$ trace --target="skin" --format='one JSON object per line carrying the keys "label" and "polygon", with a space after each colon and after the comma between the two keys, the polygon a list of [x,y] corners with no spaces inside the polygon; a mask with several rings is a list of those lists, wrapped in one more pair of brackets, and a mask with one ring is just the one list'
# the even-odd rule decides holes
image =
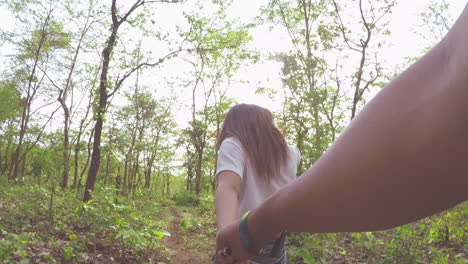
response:
{"label": "skin", "polygon": [[[468,95],[468,4],[461,16],[445,38],[426,55],[391,82],[366,106],[316,164],[294,182],[272,196],[250,214],[248,221],[250,235],[258,249],[282,230],[317,233],[330,232],[354,232],[383,230],[406,224],[452,207],[468,199]],[[232,263],[234,259],[241,260],[251,257],[240,243],[238,230],[239,219],[223,227],[218,234],[217,241],[218,263]],[[221,254],[224,248],[232,249],[232,255]]]}
{"label": "skin", "polygon": [[215,202],[217,218],[217,224],[218,230],[220,230],[227,225],[238,219],[239,198],[241,190],[241,177],[235,173],[231,171],[223,171],[217,175],[217,179],[218,185],[215,194]]}
{"label": "skin", "polygon": [[[217,181],[218,185],[215,194],[215,203],[217,218],[217,224],[218,230],[220,230],[229,224],[238,219],[239,198],[241,191],[241,177],[237,174],[231,171],[223,171],[217,175]],[[248,264],[247,260],[242,262],[236,262],[242,264]],[[226,254],[224,251],[219,253],[225,257]]]}

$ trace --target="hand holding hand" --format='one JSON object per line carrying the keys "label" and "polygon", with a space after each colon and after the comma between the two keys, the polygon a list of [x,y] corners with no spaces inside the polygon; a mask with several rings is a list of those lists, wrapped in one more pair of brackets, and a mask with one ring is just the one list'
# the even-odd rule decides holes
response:
{"label": "hand holding hand", "polygon": [[241,243],[240,238],[239,228],[240,220],[237,220],[223,228],[219,231],[217,236],[216,261],[217,264],[240,264],[247,263],[246,260],[248,260],[251,256]]}

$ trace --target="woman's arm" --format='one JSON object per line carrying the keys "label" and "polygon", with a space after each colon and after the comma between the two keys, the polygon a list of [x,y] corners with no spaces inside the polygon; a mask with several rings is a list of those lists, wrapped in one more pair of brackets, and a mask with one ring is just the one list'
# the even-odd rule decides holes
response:
{"label": "woman's arm", "polygon": [[[250,236],[258,247],[268,241],[280,230],[303,232],[344,232],[382,230],[405,224],[451,207],[468,199],[468,7],[445,38],[425,56],[390,83],[367,105],[317,163],[293,183],[274,195],[250,214],[248,223]],[[245,258],[247,254],[240,244],[237,223],[232,223],[218,235],[218,248],[231,247],[236,258]]]}
{"label": "woman's arm", "polygon": [[217,222],[218,230],[230,223],[238,219],[238,214],[239,202],[238,200],[241,189],[241,180],[240,176],[235,173],[231,171],[223,171],[217,175],[218,185],[215,194],[215,202],[216,206]]}

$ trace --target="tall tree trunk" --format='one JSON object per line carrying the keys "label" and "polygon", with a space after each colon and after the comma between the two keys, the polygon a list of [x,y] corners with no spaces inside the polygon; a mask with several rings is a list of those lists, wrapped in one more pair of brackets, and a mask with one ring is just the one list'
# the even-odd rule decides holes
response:
{"label": "tall tree trunk", "polygon": [[167,197],[170,197],[171,194],[170,189],[170,180],[169,176],[170,177],[169,173],[166,172],[165,174],[166,178],[166,189]]}
{"label": "tall tree trunk", "polygon": [[128,166],[129,160],[128,162],[128,157],[126,157],[124,163],[123,181],[122,190],[124,193],[128,185],[128,176],[127,178],[128,172]]}
{"label": "tall tree trunk", "polygon": [[[111,12],[112,24],[110,29],[111,33],[102,52],[102,69],[100,77],[99,92],[99,102],[96,120],[94,136],[92,160],[89,171],[83,200],[86,202],[91,199],[91,194],[94,189],[96,178],[100,165],[100,148],[103,125],[103,116],[106,112],[109,94],[107,89],[108,81],[108,74],[112,51],[116,45],[116,41],[119,28],[123,22],[127,21],[128,17],[139,7],[145,4],[145,0],[136,0],[127,12],[123,15],[119,17],[117,13],[117,9],[116,0],[112,0],[111,7]],[[114,90],[111,94],[115,93],[120,86],[127,77],[136,70],[143,66],[143,64],[128,73],[121,79],[116,82]]]}
{"label": "tall tree trunk", "polygon": [[7,143],[4,154],[2,159],[0,159],[0,175],[4,176],[6,171],[8,167],[8,156],[11,144],[11,138],[10,136],[7,140]]}
{"label": "tall tree trunk", "polygon": [[122,179],[121,172],[121,168],[119,164],[118,169],[118,170],[116,178],[116,189],[119,190],[120,190],[121,186]]}
{"label": "tall tree trunk", "polygon": [[21,121],[19,137],[17,146],[13,155],[11,164],[10,165],[10,169],[9,178],[11,179],[15,179],[18,177],[18,173],[19,161],[24,138],[26,131],[28,123],[27,120],[27,114],[28,110],[26,109],[30,107],[30,106],[26,99],[23,109],[23,111]]}
{"label": "tall tree trunk", "polygon": [[144,188],[148,189],[150,188],[151,180],[151,173],[152,171],[151,167],[147,167],[146,169],[145,167],[145,183]]}
{"label": "tall tree trunk", "polygon": [[73,187],[77,187],[78,176],[79,166],[79,156],[81,140],[81,132],[82,134],[81,127],[80,129],[75,147],[74,154],[74,172],[73,183]]}
{"label": "tall tree trunk", "polygon": [[27,157],[27,153],[24,153],[23,157],[20,161],[22,162],[21,172],[20,176],[21,175],[22,182],[24,182],[24,176],[26,173]]}
{"label": "tall tree trunk", "polygon": [[[103,116],[105,113],[107,107],[108,95],[107,88],[109,64],[110,64],[110,56],[114,47],[116,44],[116,40],[119,24],[114,18],[111,30],[111,34],[106,43],[106,46],[102,53],[103,60],[99,88],[99,101],[94,130],[94,137],[91,164],[88,173],[83,200],[85,203],[91,199],[91,194],[94,189],[96,178],[100,164],[101,152],[100,148],[103,125]],[[116,16],[115,11],[115,0],[112,2],[113,7],[112,9],[113,17]]]}
{"label": "tall tree trunk", "polygon": [[[84,125],[88,117],[90,110],[92,102],[92,94],[90,93],[88,104],[87,106],[85,115],[80,122],[79,130],[78,132],[77,139],[74,152],[74,170],[73,187],[77,187],[78,182],[79,162],[79,154],[81,150],[81,138],[84,131]],[[89,141],[88,144],[89,146]],[[89,158],[89,153],[88,156]]]}
{"label": "tall tree trunk", "polygon": [[[147,161],[145,171],[145,188],[149,189],[151,185],[151,178],[153,166],[156,155],[156,150],[149,155],[151,156],[147,158]],[[157,142],[159,137],[159,132],[156,140]],[[156,145],[157,147],[157,144]]]}
{"label": "tall tree trunk", "polygon": [[82,42],[86,33],[89,28],[88,24],[89,20],[89,13],[88,15],[88,19],[85,24],[81,31],[80,38],[76,47],[73,59],[72,59],[70,68],[64,89],[65,90],[61,90],[58,99],[64,112],[64,134],[63,143],[64,147],[63,152],[63,164],[62,179],[61,188],[64,189],[68,187],[68,182],[70,166],[69,129],[71,122],[70,117],[70,113],[72,109],[73,105],[67,107],[67,98],[69,93],[72,88],[72,78],[77,60],[81,49]]}
{"label": "tall tree trunk", "polygon": [[199,196],[201,192],[201,187],[202,169],[203,153],[203,149],[201,149],[197,151],[197,164],[195,176],[196,181],[195,186],[195,192],[197,196]]}
{"label": "tall tree trunk", "polygon": [[3,137],[0,136],[0,176],[3,176],[3,166],[2,161],[6,159],[3,156],[3,151],[2,153],[4,141]]}
{"label": "tall tree trunk", "polygon": [[[85,187],[85,191],[83,201],[86,202],[91,200],[91,194],[94,189],[97,174],[99,169],[100,163],[100,151],[101,135],[103,126],[103,122],[102,115],[104,113],[98,113],[97,122],[96,120],[94,135],[93,150],[91,160],[91,164],[88,173],[88,175]],[[102,100],[102,97],[105,96],[105,92],[101,93],[101,97],[99,101],[99,108],[104,110],[106,106],[106,102],[103,102],[104,100],[107,101],[107,98]],[[98,110],[98,112],[101,112],[101,110]]]}
{"label": "tall tree trunk", "polygon": [[110,151],[108,151],[108,153],[106,155],[106,167],[104,179],[104,185],[107,185],[107,181],[110,173]]}
{"label": "tall tree trunk", "polygon": [[82,186],[82,180],[84,175],[88,169],[88,166],[90,162],[91,158],[91,150],[92,152],[91,146],[92,140],[94,136],[94,128],[93,128],[88,139],[87,146],[87,153],[86,160],[85,164],[82,169],[80,175],[78,182],[78,186]]}
{"label": "tall tree trunk", "polygon": [[63,190],[64,189],[68,187],[68,183],[70,162],[69,161],[70,157],[69,136],[69,111],[68,107],[64,106],[64,104],[62,104],[64,111],[64,124],[63,153],[63,164],[62,177],[62,181],[60,186]]}
{"label": "tall tree trunk", "polygon": [[108,177],[109,179],[110,169],[110,163],[112,151],[113,143],[113,137],[115,126],[115,124],[114,124],[111,129],[110,131],[108,147],[108,150],[106,154],[106,170],[104,178],[104,184],[107,185]]}

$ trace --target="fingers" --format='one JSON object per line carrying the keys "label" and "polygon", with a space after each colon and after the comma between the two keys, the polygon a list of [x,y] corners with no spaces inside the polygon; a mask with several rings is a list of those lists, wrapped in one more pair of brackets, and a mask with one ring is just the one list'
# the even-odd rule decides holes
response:
{"label": "fingers", "polygon": [[216,255],[216,258],[217,264],[227,264],[236,263],[236,259],[232,256],[231,257],[232,251],[232,250],[225,248],[226,249],[219,250]]}

